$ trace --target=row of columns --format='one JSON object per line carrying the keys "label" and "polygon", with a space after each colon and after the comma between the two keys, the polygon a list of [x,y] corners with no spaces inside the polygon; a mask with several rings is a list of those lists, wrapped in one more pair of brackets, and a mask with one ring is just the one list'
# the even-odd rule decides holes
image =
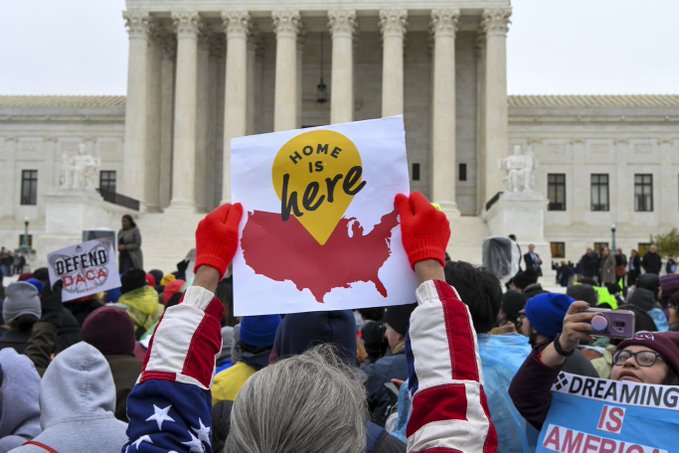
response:
{"label": "row of columns", "polygon": [[[202,27],[200,15],[195,12],[172,13],[176,36],[176,56],[171,197],[170,208],[196,208],[196,180],[199,58],[198,42]],[[159,184],[145,184],[148,152],[154,145],[149,133],[153,100],[150,96],[153,76],[149,68],[149,37],[152,33],[153,24],[148,12],[124,12],[130,41],[123,180],[125,194],[141,200],[150,208],[160,207]],[[456,172],[455,131],[456,100],[455,91],[455,39],[460,12],[456,9],[437,9],[430,14],[434,42],[432,111],[432,197],[446,210],[456,210],[455,195]],[[485,136],[480,141],[485,147],[486,195],[491,196],[501,188],[501,177],[495,177],[497,159],[505,153],[507,144],[506,67],[505,41],[509,10],[488,10],[483,13],[482,24],[486,37],[483,102],[481,119]],[[251,19],[248,11],[224,11],[221,16],[226,34],[224,138],[222,179],[223,201],[230,200],[230,140],[247,134],[248,118],[252,105],[247,95],[253,91],[248,79],[248,42],[251,31]],[[272,19],[276,36],[276,54],[274,116],[274,131],[300,128],[300,54],[298,40],[302,25],[299,11],[272,11]],[[342,9],[328,11],[329,29],[332,39],[332,81],[330,118],[332,123],[352,121],[354,108],[353,65],[353,42],[357,27],[355,10]],[[402,114],[404,109],[403,43],[407,28],[407,9],[391,9],[379,11],[379,23],[383,38],[382,116]]]}

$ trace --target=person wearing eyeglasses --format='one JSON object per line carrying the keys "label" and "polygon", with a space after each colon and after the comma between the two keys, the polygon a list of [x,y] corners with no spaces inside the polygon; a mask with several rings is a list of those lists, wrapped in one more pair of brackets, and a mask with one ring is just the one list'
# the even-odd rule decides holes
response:
{"label": "person wearing eyeglasses", "polygon": [[[567,358],[575,352],[580,341],[589,342],[593,341],[591,321],[596,313],[586,311],[590,304],[583,301],[576,301],[571,304],[563,321],[562,332],[551,342],[533,350],[515,376],[509,388],[509,393],[517,409],[527,421],[540,430],[550,408],[552,397],[551,386],[561,371]],[[679,385],[679,332],[656,332],[640,331],[635,334],[633,338],[622,341],[617,347],[613,355],[613,364],[609,379],[639,383],[669,385]]]}

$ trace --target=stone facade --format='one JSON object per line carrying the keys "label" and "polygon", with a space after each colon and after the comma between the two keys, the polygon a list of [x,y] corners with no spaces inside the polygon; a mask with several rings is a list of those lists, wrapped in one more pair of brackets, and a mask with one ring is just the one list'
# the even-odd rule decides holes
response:
{"label": "stone facade", "polygon": [[[610,226],[616,223],[618,244],[626,250],[648,241],[648,233],[662,232],[677,224],[679,213],[679,96],[506,96],[506,40],[511,12],[508,0],[431,1],[395,0],[388,5],[371,1],[227,0],[128,0],[124,17],[130,45],[127,97],[0,97],[0,186],[3,190],[0,242],[14,248],[26,218],[37,236],[46,232],[45,202],[58,186],[63,153],[73,152],[83,143],[87,152],[101,158],[101,171],[115,171],[116,191],[141,201],[141,221],[157,227],[170,222],[178,236],[188,235],[189,241],[160,264],[175,263],[190,245],[195,218],[230,198],[230,138],[238,136],[398,114],[404,114],[412,190],[421,191],[440,204],[453,223],[466,227],[456,233],[450,253],[479,264],[480,241],[489,234],[509,234],[485,213],[487,202],[504,189],[499,162],[516,145],[532,149],[538,161],[535,190],[549,199],[548,179],[562,178],[565,210],[547,209],[544,213],[544,230],[518,240],[565,244],[565,258],[576,260],[588,244],[610,241]],[[635,175],[651,175],[653,202],[653,211],[635,211]],[[592,174],[607,181],[608,210],[591,211]],[[22,170],[37,170],[37,197],[33,205],[21,204]],[[316,89],[321,80],[328,85],[327,103],[318,103]],[[151,243],[160,253],[168,247]]]}

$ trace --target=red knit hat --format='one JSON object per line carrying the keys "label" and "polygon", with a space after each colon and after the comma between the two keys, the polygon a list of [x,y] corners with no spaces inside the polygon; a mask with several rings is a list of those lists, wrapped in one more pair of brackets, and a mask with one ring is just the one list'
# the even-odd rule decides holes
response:
{"label": "red knit hat", "polygon": [[638,345],[645,346],[652,349],[661,354],[666,363],[670,366],[677,375],[679,375],[679,332],[656,332],[640,331],[635,334],[633,338],[623,341],[618,345],[617,350],[621,350],[630,345]]}
{"label": "red knit hat", "polygon": [[152,274],[148,273],[146,275],[146,280],[147,286],[155,287],[156,285],[155,277]]}

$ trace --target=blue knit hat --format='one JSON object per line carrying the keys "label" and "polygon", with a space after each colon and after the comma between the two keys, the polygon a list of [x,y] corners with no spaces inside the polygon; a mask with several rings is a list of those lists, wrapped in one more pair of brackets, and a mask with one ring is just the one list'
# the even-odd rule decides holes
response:
{"label": "blue knit hat", "polygon": [[242,319],[240,326],[240,333],[239,341],[244,344],[252,347],[269,348],[273,346],[276,333],[278,326],[281,322],[281,315],[263,315],[259,316],[247,316]]}
{"label": "blue knit hat", "polygon": [[549,293],[544,293],[533,297],[528,300],[525,307],[525,314],[529,321],[532,328],[539,334],[552,339],[562,331],[563,320],[569,307],[576,300],[566,294]]}

